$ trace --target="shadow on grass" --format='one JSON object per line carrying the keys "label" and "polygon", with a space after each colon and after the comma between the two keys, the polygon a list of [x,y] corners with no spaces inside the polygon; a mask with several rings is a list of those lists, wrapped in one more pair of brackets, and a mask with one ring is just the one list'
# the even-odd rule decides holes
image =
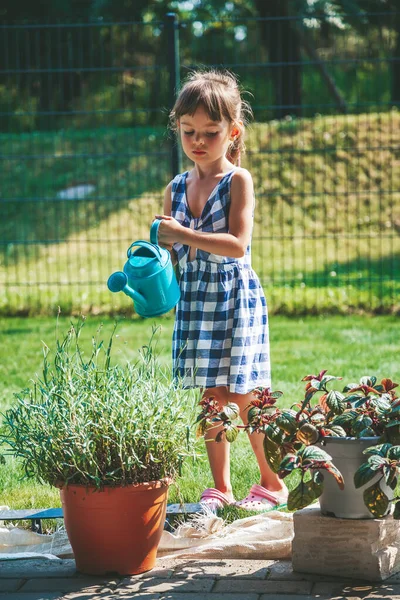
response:
{"label": "shadow on grass", "polygon": [[[80,232],[94,229],[112,214],[126,208],[130,201],[140,197],[145,192],[158,192],[168,182],[170,162],[169,157],[169,142],[164,128],[110,129],[95,131],[73,131],[5,137],[2,141],[3,151],[6,156],[0,208],[0,250],[4,255],[6,265],[24,258],[28,254],[36,255],[37,245],[62,242]],[[24,252],[13,251],[18,244],[24,246]],[[85,186],[91,186],[91,191],[85,191]]]}

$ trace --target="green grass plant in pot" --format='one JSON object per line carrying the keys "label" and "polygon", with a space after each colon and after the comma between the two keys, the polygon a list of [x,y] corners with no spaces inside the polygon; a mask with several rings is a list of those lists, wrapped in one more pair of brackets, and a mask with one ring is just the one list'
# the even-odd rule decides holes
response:
{"label": "green grass plant in pot", "polygon": [[327,375],[327,371],[322,371],[317,375],[309,375],[302,380],[306,382],[304,398],[300,403],[294,402],[290,408],[280,407],[278,402],[283,392],[266,389],[255,390],[248,414],[249,423],[245,426],[237,426],[235,422],[238,414],[237,405],[229,405],[222,410],[212,398],[201,401],[202,412],[198,417],[198,431],[200,435],[210,426],[223,425],[218,438],[226,437],[227,441],[233,442],[241,428],[250,434],[263,433],[265,455],[270,466],[282,478],[287,478],[289,493],[287,506],[289,510],[299,510],[309,505],[319,498],[322,514],[345,518],[379,518],[388,514],[392,505],[394,518],[400,519],[400,497],[395,496],[400,470],[400,399],[396,396],[395,389],[398,384],[385,377],[379,384],[374,376],[362,377],[359,383],[350,383],[341,391],[329,388],[341,378]]}
{"label": "green grass plant in pot", "polygon": [[135,363],[112,364],[111,357],[115,328],[106,344],[96,336],[87,355],[82,348],[81,335],[83,321],[71,326],[63,341],[57,341],[54,355],[44,346],[43,374],[34,378],[29,387],[16,395],[16,404],[4,414],[0,439],[7,453],[19,458],[27,476],[59,487],[67,532],[79,571],[92,574],[115,572],[121,574],[136,574],[153,568],[165,520],[168,487],[180,470],[183,459],[195,453],[189,437],[190,424],[194,419],[190,395],[177,383],[172,381],[170,371],[161,366],[153,350],[154,332],[149,345],[142,348]]}

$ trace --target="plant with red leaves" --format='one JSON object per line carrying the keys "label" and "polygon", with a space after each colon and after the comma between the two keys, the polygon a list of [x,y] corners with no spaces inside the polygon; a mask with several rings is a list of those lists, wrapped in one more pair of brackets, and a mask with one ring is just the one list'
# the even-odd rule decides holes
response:
{"label": "plant with red leaves", "polygon": [[[289,511],[303,508],[319,498],[323,490],[323,475],[324,471],[332,474],[341,489],[344,484],[342,475],[334,465],[331,457],[322,447],[325,436],[354,438],[377,437],[377,444],[371,446],[364,452],[368,458],[354,475],[355,487],[361,487],[379,475],[392,489],[396,488],[400,471],[400,399],[396,396],[395,389],[399,385],[386,377],[379,384],[375,376],[362,377],[359,382],[346,385],[342,392],[328,387],[343,378],[328,375],[325,369],[317,375],[308,375],[301,380],[306,382],[304,399],[288,408],[278,406],[277,401],[282,397],[282,392],[259,388],[253,391],[254,398],[249,405],[247,425],[235,426],[234,421],[239,415],[238,406],[230,404],[222,409],[217,408],[211,399],[201,401],[202,412],[199,416],[199,433],[203,434],[209,426],[223,426],[215,440],[219,441],[225,434],[227,441],[234,441],[240,429],[253,433],[263,433],[265,456],[272,470],[282,478],[293,476],[296,482],[289,492],[288,505]],[[380,489],[378,480],[364,491],[364,503],[375,517],[382,517],[386,512],[390,501]],[[390,500],[395,504],[394,517],[400,519],[400,497]]]}

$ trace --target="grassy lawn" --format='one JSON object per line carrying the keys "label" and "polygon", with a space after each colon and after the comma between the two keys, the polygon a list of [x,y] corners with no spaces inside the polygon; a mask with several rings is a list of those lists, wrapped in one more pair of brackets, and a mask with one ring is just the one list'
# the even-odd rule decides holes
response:
{"label": "grassy lawn", "polygon": [[[398,318],[385,316],[377,317],[354,316],[312,317],[295,319],[273,316],[270,323],[273,378],[273,388],[282,390],[287,406],[301,400],[304,384],[300,381],[304,375],[326,369],[331,374],[341,376],[348,380],[356,380],[367,374],[375,374],[378,378],[391,377],[396,381],[400,381],[400,368],[398,358],[400,350],[400,323]],[[0,319],[0,410],[4,410],[13,403],[13,393],[29,385],[29,380],[32,375],[40,372],[42,357],[42,340],[51,348],[54,342],[56,318],[37,317],[24,319],[18,318]],[[8,457],[6,466],[0,466],[0,505],[7,505],[13,508],[60,506],[58,490],[25,479],[16,461]],[[149,340],[153,322],[121,318],[117,331],[114,357],[118,360],[134,359],[138,349]],[[258,481],[257,468],[247,438],[243,436],[232,446],[232,479],[235,493],[238,498],[245,495],[252,483]],[[187,462],[181,480],[171,489],[170,500],[196,501],[202,490],[212,484],[205,456],[194,464]],[[171,318],[157,319],[156,325],[160,325],[158,344],[160,360],[165,364],[170,364],[170,342],[173,324]],[[83,332],[84,338],[88,343],[101,325],[106,339],[115,321],[111,318],[91,317],[87,319]],[[71,319],[62,317],[59,322],[60,333],[65,332]],[[205,454],[201,440],[198,448]]]}
{"label": "grassy lawn", "polygon": [[[388,312],[399,307],[400,238],[397,231],[400,220],[400,173],[398,161],[400,113],[393,112],[332,116],[255,123],[249,128],[244,166],[251,171],[255,183],[256,205],[252,251],[253,263],[268,296],[271,312],[290,314],[326,312],[347,314],[351,310]],[[52,314],[59,304],[65,314],[82,310],[87,314],[109,314],[132,311],[131,304],[122,294],[110,295],[105,284],[110,273],[121,269],[126,259],[126,250],[133,240],[148,239],[151,218],[161,210],[163,190],[169,179],[169,147],[165,129],[117,128],[23,134],[0,135],[0,141],[6,156],[0,213],[0,238],[4,241],[0,253],[0,314]],[[92,183],[94,191],[86,198],[60,199],[59,192],[79,183]]]}

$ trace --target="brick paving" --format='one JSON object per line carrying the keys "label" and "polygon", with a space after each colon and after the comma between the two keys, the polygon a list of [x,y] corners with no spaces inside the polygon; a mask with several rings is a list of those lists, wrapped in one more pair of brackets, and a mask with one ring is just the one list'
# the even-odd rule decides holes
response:
{"label": "brick paving", "polygon": [[220,560],[166,559],[160,558],[152,571],[138,576],[124,577],[98,577],[82,575],[76,572],[74,561],[42,557],[0,561],[0,600],[188,600],[270,600],[274,598],[281,600],[390,600],[400,600],[400,574],[395,575],[381,583],[373,583],[315,575],[310,575],[293,572],[290,561],[280,560],[246,560],[228,559]]}

